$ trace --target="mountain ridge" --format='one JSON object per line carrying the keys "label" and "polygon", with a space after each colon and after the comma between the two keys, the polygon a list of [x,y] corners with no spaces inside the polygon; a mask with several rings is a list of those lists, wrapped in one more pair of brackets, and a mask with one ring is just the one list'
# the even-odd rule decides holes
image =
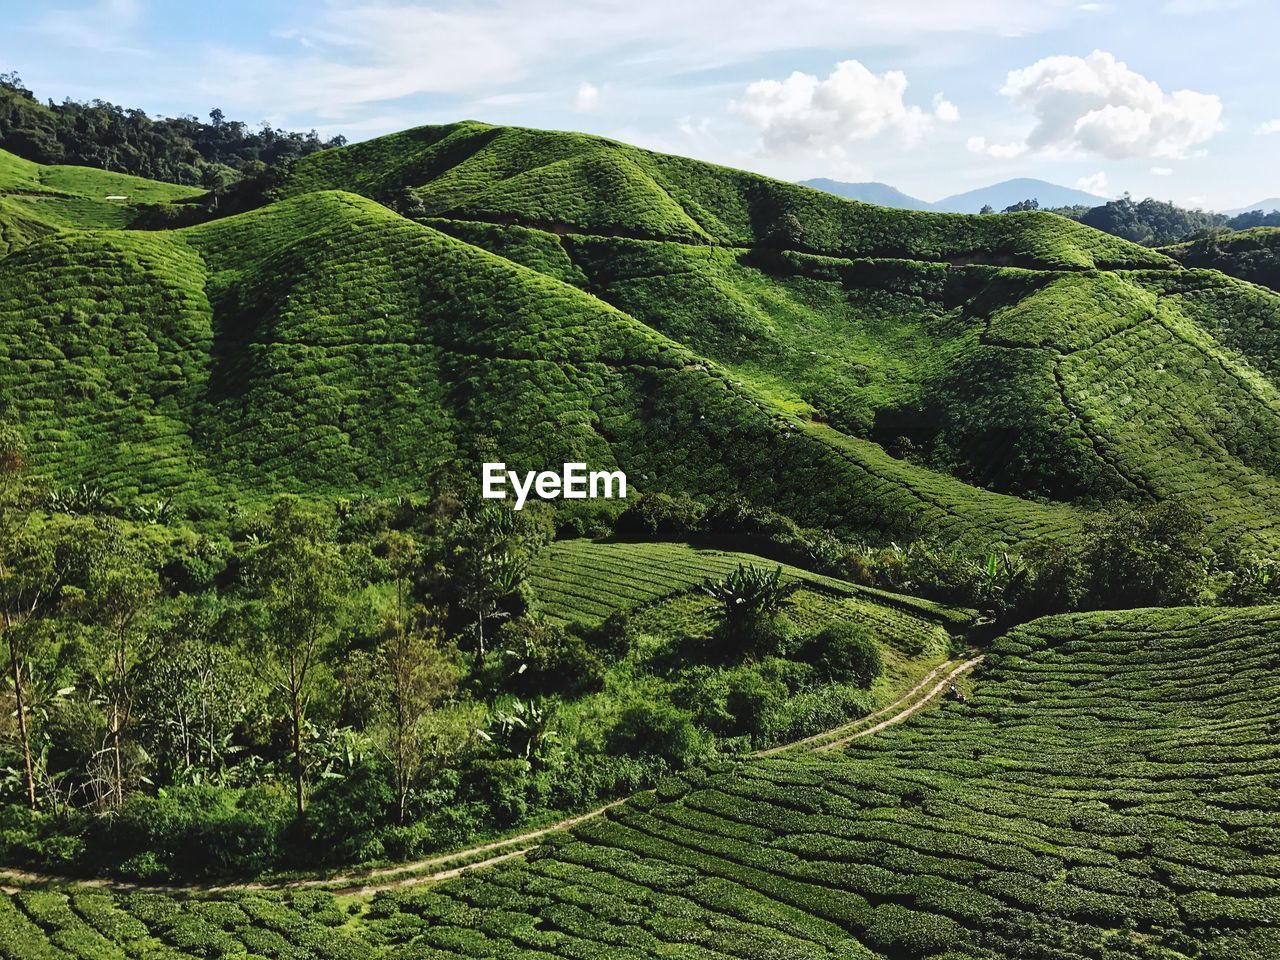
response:
{"label": "mountain ridge", "polygon": [[936,201],[926,201],[904,193],[891,185],[878,182],[852,183],[823,178],[798,181],[804,185],[850,199],[901,209],[971,214],[978,213],[987,205],[998,211],[1027,199],[1037,199],[1041,208],[1050,208],[1080,205],[1097,206],[1107,202],[1107,198],[1033,178],[1016,178],[948,196]]}

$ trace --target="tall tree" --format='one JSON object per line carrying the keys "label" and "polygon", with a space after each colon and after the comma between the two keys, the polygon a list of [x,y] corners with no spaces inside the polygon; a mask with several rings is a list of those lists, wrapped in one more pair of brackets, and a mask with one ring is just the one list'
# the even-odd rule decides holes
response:
{"label": "tall tree", "polygon": [[143,644],[147,636],[150,618],[159,593],[158,577],[149,557],[126,532],[112,524],[86,548],[86,582],[83,604],[88,617],[107,639],[108,657],[102,685],[108,712],[108,736],[111,764],[107,796],[110,804],[119,807],[123,802],[126,786],[125,744],[134,706],[133,686]]}
{"label": "tall tree", "polygon": [[297,814],[306,813],[306,767],[303,754],[307,712],[314,685],[316,665],[333,638],[348,583],[347,571],[326,523],[291,497],[277,499],[267,520],[265,535],[249,559],[248,577],[259,598],[262,618],[254,637],[260,664],[276,690],[284,696],[290,720],[292,765]]}
{"label": "tall tree", "polygon": [[63,576],[59,553],[48,531],[40,532],[32,529],[28,492],[23,482],[25,459],[24,445],[15,428],[0,423],[0,623],[8,656],[8,675],[13,687],[14,705],[27,803],[34,810],[37,806],[36,784],[29,725],[25,670],[34,636],[33,620],[55,603]]}

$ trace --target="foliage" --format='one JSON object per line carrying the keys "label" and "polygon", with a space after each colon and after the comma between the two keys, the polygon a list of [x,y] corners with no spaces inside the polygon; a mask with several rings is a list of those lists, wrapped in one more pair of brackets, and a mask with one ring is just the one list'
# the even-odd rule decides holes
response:
{"label": "foliage", "polygon": [[647,755],[661,758],[676,769],[686,766],[696,758],[703,748],[702,740],[689,712],[670,704],[652,704],[643,702],[627,707],[609,732],[607,742],[611,752],[634,755]]}
{"label": "foliage", "polygon": [[830,681],[841,683],[852,683],[868,689],[881,673],[883,665],[879,648],[865,626],[849,622],[843,622],[826,627],[807,641],[802,652],[806,659],[813,664],[819,675]]}
{"label": "foliage", "polygon": [[314,689],[316,671],[332,638],[347,581],[344,567],[321,518],[305,510],[294,498],[280,498],[275,504],[260,542],[248,559],[248,582],[261,598],[251,611],[254,621],[250,636],[254,656],[288,711],[291,725],[291,747],[296,810],[300,818],[305,811],[307,768],[304,752],[308,709]]}
{"label": "foliage", "polygon": [[745,625],[759,618],[779,613],[785,605],[790,594],[795,588],[794,584],[784,583],[782,579],[782,566],[777,566],[771,571],[759,567],[740,565],[720,582],[708,580],[703,584],[702,590],[720,605],[724,619],[728,623],[734,625]]}
{"label": "foliage", "polygon": [[1280,212],[1276,215],[1277,223],[1264,225],[1234,233],[1223,231],[1209,232],[1188,242],[1167,247],[1163,250],[1189,267],[1215,269],[1234,277],[1280,291],[1280,223]]}
{"label": "foliage", "polygon": [[1127,196],[1087,211],[1078,217],[1081,223],[1133,242],[1149,246],[1160,246],[1178,242],[1198,231],[1221,226],[1227,219],[1221,215],[1200,210],[1190,210],[1150,198],[1137,202]]}
{"label": "foliage", "polygon": [[80,164],[154,179],[209,188],[213,180],[235,177],[255,163],[277,163],[346,143],[341,135],[323,142],[314,131],[304,135],[273,128],[266,123],[256,132],[242,122],[227,120],[220,109],[211,110],[207,123],[192,117],[152,118],[139,109],[126,109],[98,99],[88,103],[66,99],[60,104],[41,104],[15,73],[0,74],[0,147],[27,159],[46,164]]}

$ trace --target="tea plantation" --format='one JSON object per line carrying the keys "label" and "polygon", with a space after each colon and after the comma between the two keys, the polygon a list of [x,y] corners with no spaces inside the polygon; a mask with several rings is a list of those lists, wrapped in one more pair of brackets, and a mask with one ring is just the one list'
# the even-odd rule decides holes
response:
{"label": "tea plantation", "polygon": [[[895,210],[590,135],[463,122],[415,129],[246,171],[214,193],[85,167],[40,165],[0,149],[0,843],[0,960],[443,960],[447,958],[744,960],[1277,960],[1280,949],[1280,609],[1280,492],[1280,230],[1262,228],[1151,250],[1042,210],[979,217]],[[627,473],[630,500],[539,504],[520,514],[473,498],[482,461],[522,472],[577,462]]]}
{"label": "tea plantation", "polygon": [[[553,543],[535,560],[531,581],[540,612],[563,622],[597,623],[616,611],[629,612],[697,589],[709,579],[719,579],[741,565],[763,566],[769,562],[756,555],[694,547],[683,543],[643,543],[598,542],[579,539]],[[816,592],[861,601],[865,607],[879,607],[882,618],[895,608],[913,617],[934,620],[961,630],[972,622],[973,614],[914,597],[869,588],[783,564],[783,582],[797,583]]]}
{"label": "tea plantation", "polygon": [[1162,249],[1164,253],[1191,267],[1210,268],[1274,290],[1280,290],[1280,228],[1269,227],[1254,228],[1175,245]]}
{"label": "tea plantation", "polygon": [[1058,616],[1017,628],[996,642],[971,697],[854,744],[843,753],[761,758],[685,773],[542,846],[535,854],[430,887],[380,893],[371,900],[253,891],[195,897],[85,890],[24,891],[0,902],[0,954],[8,958],[238,957],[588,957],[1015,958],[1272,958],[1280,948],[1275,808],[1280,781],[1279,711],[1280,609],[1183,609]]}
{"label": "tea plantation", "polygon": [[30,439],[33,467],[59,485],[92,484],[119,498],[172,498],[194,520],[281,489],[313,494],[413,493],[438,466],[495,451],[520,470],[576,459],[627,471],[634,489],[748,497],[809,524],[883,538],[931,537],[983,546],[1071,535],[1094,504],[1175,497],[1206,506],[1214,538],[1273,555],[1278,546],[1280,423],[1274,379],[1276,297],[1213,272],[1183,272],[1162,255],[1045,213],[982,218],[888,211],[763,178],[589,137],[464,123],[416,130],[303,158],[279,192],[289,198],[244,214],[178,230],[129,231],[134,204],[169,204],[192,191],[82,168],[49,167],[0,156],[0,399]]}

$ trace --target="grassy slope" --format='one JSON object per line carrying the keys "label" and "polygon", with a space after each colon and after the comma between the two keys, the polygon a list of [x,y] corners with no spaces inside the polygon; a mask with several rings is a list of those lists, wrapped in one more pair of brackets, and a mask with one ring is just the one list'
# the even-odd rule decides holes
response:
{"label": "grassy slope", "polygon": [[692,592],[708,579],[721,578],[741,565],[783,568],[783,582],[797,582],[821,592],[858,599],[869,607],[901,610],[914,616],[962,629],[973,621],[973,613],[925,600],[860,586],[750,554],[696,547],[681,543],[596,542],[585,540],[556,541],[540,554],[529,576],[539,611],[561,622],[599,623],[614,611],[630,612],[677,595]]}
{"label": "grassy slope", "polygon": [[[175,494],[187,502],[285,489],[336,492],[413,490],[434,464],[496,450],[515,465],[538,467],[572,458],[627,469],[636,488],[742,493],[811,522],[908,537],[922,532],[975,543],[1024,540],[1076,529],[1077,512],[1042,500],[1090,504],[1118,497],[1184,496],[1208,508],[1217,533],[1271,553],[1280,550],[1280,409],[1273,381],[1279,299],[1241,283],[1202,295],[1214,273],[1176,271],[1165,257],[1054,216],[969,217],[888,211],[763,178],[586,137],[466,123],[418,130],[312,156],[298,165],[288,201],[241,216],[169,233],[59,232],[31,217],[0,220],[18,247],[0,272],[1,389],[35,435],[37,465],[63,483],[90,480],[125,495]],[[416,225],[363,198],[316,189],[336,185],[386,199],[412,191],[433,216]],[[38,192],[73,175],[9,158],[0,182]],[[833,256],[760,247],[784,212],[801,222],[804,246]],[[904,436],[934,469],[886,455]],[[73,181],[87,191],[107,188],[82,171]]]}
{"label": "grassy slope", "polygon": [[795,215],[804,230],[802,246],[812,251],[847,257],[884,256],[932,260],[989,260],[1065,269],[1110,266],[1169,266],[1168,258],[1053,215],[1036,213],[986,218],[896,211],[851,201],[754,174],[635,148],[599,137],[489,125],[470,121],[443,126],[423,127],[349,147],[317,153],[299,162],[287,192],[340,188],[388,201],[409,189],[431,215],[450,218],[547,225],[589,232],[744,246],[765,242],[781,216]]}
{"label": "grassy slope", "polygon": [[[199,195],[201,190],[93,168],[67,165],[40,165],[0,150],[0,255],[22,244],[5,239],[7,233],[25,241],[56,228],[120,229],[128,226],[147,205],[169,202]],[[106,200],[110,196],[124,196],[127,200]]]}
{"label": "grassy slope", "polygon": [[[898,531],[929,528],[986,539],[1019,538],[1071,527],[1071,512],[988,493],[885,456],[877,446],[786,421],[778,410],[670,339],[586,293],[347,194],[319,192],[237,217],[177,232],[66,233],[43,239],[6,258],[0,295],[1,390],[29,427],[37,467],[68,483],[88,478],[122,494],[175,494],[187,499],[285,489],[327,492],[412,490],[432,464],[494,444],[513,465],[531,468],[573,459],[624,467],[642,490],[646,474],[673,491],[737,492],[785,507],[802,519]],[[778,448],[792,451],[787,472],[778,471]]]}
{"label": "grassy slope", "polygon": [[168,947],[182,955],[232,955],[244,949],[267,956],[451,958],[761,958],[1087,958],[1111,960],[1267,960],[1280,949],[1276,807],[1280,789],[1280,751],[1274,737],[1280,699],[1280,609],[1109,612],[1036,621],[1000,639],[968,705],[950,704],[835,754],[757,759],[674,779],[543,847],[537,855],[428,888],[379,895],[358,919],[346,920],[326,895],[225,894],[203,899],[33,891],[0,902],[0,943],[22,943],[22,957],[53,957],[55,943],[82,957],[140,957]]}
{"label": "grassy slope", "polygon": [[[1276,377],[1280,298],[1214,273],[1169,271],[1060,273],[979,266],[960,267],[902,261],[859,261],[582,236],[534,241],[528,229],[504,245],[492,228],[454,222],[444,228],[563,277],[581,271],[584,288],[720,364],[783,410],[826,423],[847,435],[886,443],[904,434],[961,478],[994,489],[1067,501],[1180,496],[1206,509],[1217,532],[1267,551],[1279,535],[1273,519],[1280,504],[1280,396]],[[551,254],[562,250],[570,267]]]}

